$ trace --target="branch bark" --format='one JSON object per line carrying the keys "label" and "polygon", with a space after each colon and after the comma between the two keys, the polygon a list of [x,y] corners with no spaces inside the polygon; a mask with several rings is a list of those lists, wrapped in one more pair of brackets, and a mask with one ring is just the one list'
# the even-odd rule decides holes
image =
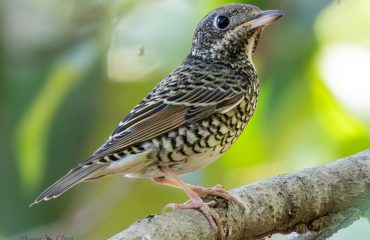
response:
{"label": "branch bark", "polygon": [[[220,215],[227,239],[260,239],[276,233],[286,234],[296,232],[297,237],[292,239],[324,239],[344,227],[350,224],[361,216],[368,216],[370,204],[370,149],[326,165],[309,169],[305,169],[292,174],[287,174],[275,177],[228,191],[234,196],[239,198],[243,206],[236,206],[223,199],[212,196],[204,196],[205,201],[216,200],[214,210]],[[127,229],[110,238],[110,240],[132,240],[141,239],[145,240],[204,239],[217,239],[217,234],[211,228],[207,220],[199,211],[191,209],[178,210],[160,215],[151,215],[134,223]]]}

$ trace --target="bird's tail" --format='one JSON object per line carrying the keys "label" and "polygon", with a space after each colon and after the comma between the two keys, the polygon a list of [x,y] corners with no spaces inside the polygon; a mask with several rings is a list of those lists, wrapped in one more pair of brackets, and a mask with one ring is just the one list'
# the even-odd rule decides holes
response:
{"label": "bird's tail", "polygon": [[38,203],[42,201],[46,201],[59,196],[65,192],[79,183],[86,180],[91,179],[98,178],[99,172],[108,166],[104,164],[94,164],[89,166],[85,165],[86,166],[79,166],[75,168],[70,171],[56,182],[43,191],[30,206]]}

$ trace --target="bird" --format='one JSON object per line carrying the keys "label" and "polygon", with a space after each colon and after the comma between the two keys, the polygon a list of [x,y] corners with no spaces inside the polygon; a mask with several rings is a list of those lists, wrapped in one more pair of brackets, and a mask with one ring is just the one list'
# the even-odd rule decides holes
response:
{"label": "bird", "polygon": [[201,197],[208,194],[218,196],[237,203],[237,199],[226,192],[220,184],[210,189],[185,183],[179,176],[204,167],[216,160],[228,150],[239,137],[255,111],[259,92],[259,82],[252,58],[264,28],[285,14],[279,10],[262,10],[256,6],[247,4],[226,4],[212,11],[201,20],[195,30],[190,51],[183,62],[157,85],[126,116],[103,144],[91,156],[71,170],[40,194],[31,205],[57,197],[79,183],[100,178],[118,173],[127,177],[151,179],[157,183],[181,189],[191,198],[183,204],[167,204],[164,208],[180,209],[191,208],[201,211],[214,229],[219,231],[222,239],[224,235],[217,213],[213,212],[210,207],[214,202],[204,202]]}

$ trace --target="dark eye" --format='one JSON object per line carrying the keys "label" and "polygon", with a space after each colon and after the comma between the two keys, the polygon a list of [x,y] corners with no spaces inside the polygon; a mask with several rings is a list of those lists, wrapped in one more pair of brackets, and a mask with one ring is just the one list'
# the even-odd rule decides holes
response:
{"label": "dark eye", "polygon": [[215,20],[215,26],[220,29],[224,29],[228,27],[230,23],[230,22],[229,18],[228,18],[224,16],[218,16]]}

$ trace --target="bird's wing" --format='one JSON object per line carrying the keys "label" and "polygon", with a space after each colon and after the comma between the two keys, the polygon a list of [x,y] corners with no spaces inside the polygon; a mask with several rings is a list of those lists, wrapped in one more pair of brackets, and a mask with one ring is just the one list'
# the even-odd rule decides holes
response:
{"label": "bird's wing", "polygon": [[110,137],[85,163],[93,161],[115,153],[123,149],[128,146],[151,139],[165,133],[189,123],[198,121],[217,112],[225,112],[240,103],[244,96],[244,92],[239,89],[230,88],[226,90],[222,88],[200,87],[191,90],[181,91],[170,96],[157,98],[150,101],[144,101],[136,107],[129,114],[120,124]]}

